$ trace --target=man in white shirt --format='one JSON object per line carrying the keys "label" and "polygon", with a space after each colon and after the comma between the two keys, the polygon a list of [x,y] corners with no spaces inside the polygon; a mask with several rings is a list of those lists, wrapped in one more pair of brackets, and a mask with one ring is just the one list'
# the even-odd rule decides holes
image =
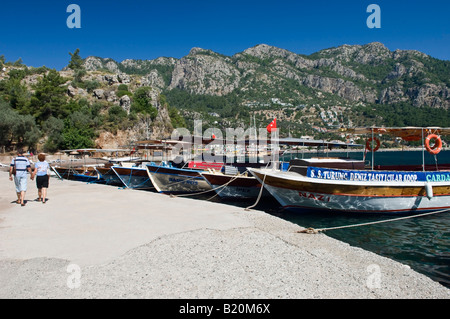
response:
{"label": "man in white shirt", "polygon": [[11,161],[9,173],[9,178],[12,182],[14,174],[14,180],[16,188],[17,198],[17,203],[22,205],[20,206],[26,206],[24,201],[25,195],[27,188],[27,171],[30,173],[32,181],[34,177],[31,169],[29,160],[23,156],[23,152],[20,148],[17,152],[17,156]]}

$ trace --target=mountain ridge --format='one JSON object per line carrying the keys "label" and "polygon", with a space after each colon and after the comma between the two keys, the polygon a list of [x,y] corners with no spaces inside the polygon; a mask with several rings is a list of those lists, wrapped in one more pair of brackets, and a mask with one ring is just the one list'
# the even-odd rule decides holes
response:
{"label": "mountain ridge", "polygon": [[[92,56],[82,59],[77,49],[67,67],[60,71],[44,67],[38,68],[28,67],[19,61],[12,63],[0,56],[0,106],[8,123],[8,131],[0,144],[10,150],[15,143],[32,146],[41,145],[48,150],[96,145],[111,148],[141,139],[168,137],[176,126],[193,129],[194,120],[202,119],[203,128],[247,128],[249,123],[263,128],[276,116],[281,135],[311,136],[318,138],[332,138],[326,135],[327,129],[364,125],[407,126],[450,126],[450,61],[438,60],[416,50],[390,50],[380,42],[361,45],[345,45],[321,50],[307,56],[265,44],[259,44],[230,56],[194,46],[187,55],[181,58],[161,57],[150,60],[128,59],[118,62],[113,59]],[[27,129],[20,129],[15,123],[18,116],[29,124]],[[30,130],[34,133],[29,136],[24,133]]]}
{"label": "mountain ridge", "polygon": [[[153,70],[153,77],[165,85],[160,85],[162,90],[170,90],[176,88],[187,91],[191,94],[204,94],[218,96],[226,95],[236,90],[243,91],[252,91],[251,84],[264,83],[273,91],[280,81],[287,80],[296,82],[298,87],[305,87],[338,96],[349,102],[360,102],[386,104],[407,101],[418,107],[423,106],[450,108],[448,75],[443,82],[440,76],[435,75],[430,66],[438,60],[450,72],[450,62],[436,59],[416,50],[399,50],[391,51],[379,41],[363,45],[346,45],[321,50],[310,55],[297,54],[288,50],[264,44],[259,44],[231,56],[226,56],[208,49],[193,47],[188,54],[180,59],[161,57],[151,60],[140,60],[126,59],[119,63],[109,58],[87,57],[84,64],[87,70],[107,70],[113,73],[138,74],[143,75],[150,74]],[[301,94],[291,94],[290,99],[302,99]]]}

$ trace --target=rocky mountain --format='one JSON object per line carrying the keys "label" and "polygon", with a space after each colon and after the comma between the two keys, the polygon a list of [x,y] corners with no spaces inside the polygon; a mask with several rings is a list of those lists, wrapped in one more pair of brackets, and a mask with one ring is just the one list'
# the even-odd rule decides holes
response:
{"label": "rocky mountain", "polygon": [[[108,58],[90,56],[82,60],[76,71],[67,67],[57,73],[63,78],[62,82],[53,75],[56,85],[64,88],[67,101],[63,98],[65,105],[53,105],[60,121],[73,110],[87,110],[91,113],[90,130],[98,133],[94,145],[111,148],[144,138],[158,138],[168,136],[177,125],[185,125],[192,130],[194,119],[202,119],[204,128],[248,127],[251,123],[263,128],[276,116],[283,135],[315,135],[334,127],[361,125],[411,125],[450,126],[450,61],[439,60],[417,51],[409,50],[390,50],[380,43],[375,42],[363,45],[344,45],[319,51],[310,55],[299,54],[284,49],[262,44],[247,49],[232,56],[228,56],[202,48],[192,48],[189,54],[179,59],[162,57],[152,60],[127,59],[121,62]],[[44,86],[53,84],[41,80],[50,72],[45,68],[29,68],[19,63],[5,63],[4,57],[0,65],[0,96],[21,114],[35,116],[38,124],[46,121],[49,102],[44,99]],[[65,145],[70,144],[77,121],[64,122]],[[36,102],[45,113],[36,115],[34,109]],[[38,96],[33,96],[39,88]]]}
{"label": "rocky mountain", "polygon": [[255,100],[266,101],[270,98],[282,98],[287,103],[305,103],[321,93],[325,95],[324,102],[328,104],[337,100],[344,104],[351,105],[357,102],[387,104],[406,101],[417,107],[426,106],[449,109],[450,105],[449,85],[450,81],[450,61],[440,61],[418,51],[404,50],[391,51],[380,43],[370,43],[365,45],[345,45],[320,51],[308,56],[294,53],[286,50],[263,44],[250,48],[231,57],[200,48],[193,48],[188,55],[180,59],[168,58],[159,58],[155,60],[125,60],[119,63],[110,59],[88,57],[84,64],[87,70],[107,70],[117,75],[141,75],[141,83],[157,87],[162,90],[171,90],[175,88],[186,91],[190,94],[220,96],[235,93],[245,100]]}
{"label": "rocky mountain", "polygon": [[[2,120],[9,121],[0,125],[5,136],[0,141],[0,148],[9,149],[19,142],[33,149],[55,150],[85,147],[114,148],[128,146],[137,140],[161,138],[171,135],[178,113],[172,111],[161,92],[166,86],[164,78],[160,77],[156,70],[151,69],[147,72],[141,62],[138,66],[135,61],[125,61],[119,66],[129,73],[122,72],[117,63],[109,59],[90,57],[83,60],[83,66],[73,70],[67,67],[60,71],[52,70],[45,67],[35,68],[18,63],[0,61],[0,107],[3,114]],[[162,65],[172,60],[162,58],[147,64],[158,67],[158,62]],[[17,125],[13,123],[27,120],[27,125]],[[32,130],[34,134],[28,134],[26,130]],[[163,73],[164,67],[156,69]]]}

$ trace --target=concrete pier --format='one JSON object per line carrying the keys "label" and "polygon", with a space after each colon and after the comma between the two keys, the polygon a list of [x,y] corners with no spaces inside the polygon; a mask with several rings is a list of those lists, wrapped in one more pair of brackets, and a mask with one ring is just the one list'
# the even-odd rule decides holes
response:
{"label": "concrete pier", "polygon": [[311,299],[331,298],[382,299],[389,298],[450,298],[450,290],[404,265],[321,234],[312,235],[296,233],[301,227],[260,211],[246,211],[239,207],[186,198],[173,198],[162,194],[51,178],[46,205],[38,201],[35,181],[29,180],[25,207],[15,204],[15,184],[8,180],[8,173],[0,170],[0,298],[236,298]]}

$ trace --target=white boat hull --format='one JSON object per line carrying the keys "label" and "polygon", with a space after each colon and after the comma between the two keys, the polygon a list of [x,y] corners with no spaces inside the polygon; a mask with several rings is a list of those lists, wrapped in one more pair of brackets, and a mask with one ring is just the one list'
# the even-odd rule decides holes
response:
{"label": "white boat hull", "polygon": [[426,211],[432,211],[450,208],[449,183],[436,183],[427,185],[441,188],[439,192],[430,198],[426,194],[426,183],[421,182],[399,185],[388,185],[381,183],[359,183],[328,181],[306,177],[295,173],[284,173],[268,170],[251,170],[257,179],[261,181],[272,196],[286,209],[299,210],[317,210],[337,212],[382,213],[402,213]]}
{"label": "white boat hull", "polygon": [[317,209],[331,211],[354,212],[376,213],[380,212],[391,213],[398,213],[414,211],[422,211],[437,210],[446,208],[450,208],[449,202],[450,198],[447,196],[434,197],[430,200],[426,196],[414,197],[375,197],[338,195],[309,192],[306,191],[302,192],[277,188],[268,185],[266,188],[277,200],[286,209],[300,209],[312,210]]}

